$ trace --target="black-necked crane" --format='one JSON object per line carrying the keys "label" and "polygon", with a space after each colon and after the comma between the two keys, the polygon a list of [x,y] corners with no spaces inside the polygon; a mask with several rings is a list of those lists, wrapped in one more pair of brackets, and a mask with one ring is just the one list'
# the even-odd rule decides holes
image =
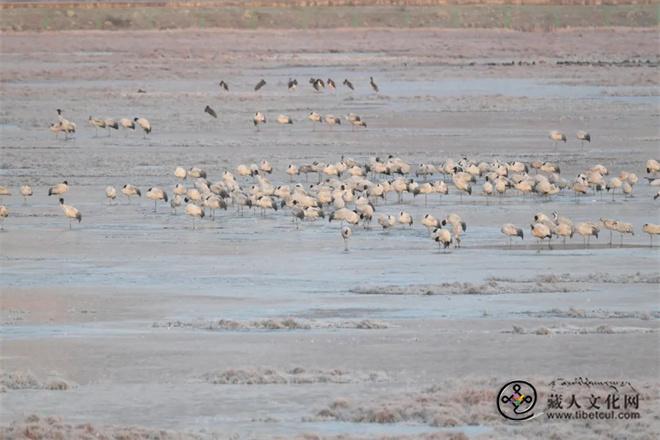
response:
{"label": "black-necked crane", "polygon": [[322,79],[318,78],[310,78],[309,82],[310,82],[315,90],[315,91],[320,92],[325,88],[325,85]]}
{"label": "black-necked crane", "polygon": [[642,230],[649,235],[650,239],[650,247],[653,247],[653,236],[656,235],[660,234],[660,225],[658,224],[652,224],[646,223],[648,224],[644,224]]}
{"label": "black-necked crane", "polygon": [[140,117],[136,117],[135,116],[134,121],[139,127],[143,129],[143,137],[146,138],[146,135],[151,133],[152,129],[152,127],[149,121],[145,118]]}
{"label": "black-necked crane", "polygon": [[379,92],[379,88],[377,84],[375,82],[373,78],[374,77],[370,77],[370,85],[374,92],[378,93]]}
{"label": "black-necked crane", "polygon": [[344,79],[343,84],[344,85],[350,89],[350,90],[354,90],[354,86],[353,86],[352,82],[347,79]]}
{"label": "black-necked crane", "polygon": [[185,180],[187,176],[187,172],[185,168],[180,166],[178,166],[177,168],[176,166],[174,173],[175,177],[181,180]]}
{"label": "black-necked crane", "polygon": [[170,205],[173,211],[173,214],[176,214],[176,211],[178,207],[182,205],[184,198],[181,194],[177,194],[175,193],[171,199],[170,201]]}
{"label": "black-necked crane", "polygon": [[256,112],[253,118],[253,122],[254,126],[258,128],[259,124],[265,124],[267,121],[265,115],[261,112],[257,111],[259,112]]}
{"label": "black-necked crane", "polygon": [[653,159],[648,159],[646,163],[646,170],[647,174],[654,174],[660,172],[660,161]]}
{"label": "black-necked crane", "polygon": [[193,227],[193,231],[195,228],[195,218],[200,218],[200,219],[204,218],[205,214],[204,209],[194,203],[189,203],[189,198],[184,198],[184,200],[187,204],[185,210],[186,214],[192,218]]}
{"label": "black-necked crane", "polygon": [[454,185],[459,191],[460,202],[462,203],[462,193],[466,193],[471,196],[472,192],[472,188],[471,185],[470,180],[462,175],[456,174],[452,174],[452,181]]}
{"label": "black-necked crane", "polygon": [[566,245],[567,238],[572,238],[574,232],[574,228],[572,224],[560,222],[557,225],[554,230],[555,234],[559,237],[562,237],[564,246]]}
{"label": "black-necked crane", "polygon": [[105,125],[108,130],[108,136],[111,136],[111,129],[118,130],[119,128],[119,122],[114,119],[110,118],[106,118],[105,120],[104,118]]}
{"label": "black-necked crane", "polygon": [[585,141],[590,143],[591,139],[590,133],[587,132],[583,130],[577,131],[576,138],[581,141],[581,145],[582,149],[584,147],[584,143]]}
{"label": "black-necked crane", "polygon": [[229,91],[229,88],[227,83],[223,80],[222,79],[219,83],[219,87],[225,91]]}
{"label": "black-necked crane", "polygon": [[501,232],[508,237],[509,241],[509,248],[512,248],[512,243],[513,237],[520,237],[522,241],[524,237],[523,229],[516,226],[510,223],[505,223],[501,228]]}
{"label": "black-necked crane", "polygon": [[441,222],[442,227],[448,224],[449,224],[458,228],[459,227],[464,233],[467,229],[467,225],[458,214],[453,213],[449,213]]}
{"label": "black-necked crane", "polygon": [[591,222],[582,222],[575,225],[575,232],[583,237],[584,241],[585,247],[589,247],[591,235],[597,238],[600,230],[600,229],[597,225]]}
{"label": "black-necked crane", "polygon": [[451,245],[453,240],[450,231],[443,229],[435,229],[432,234],[432,239],[447,252],[448,247]]}
{"label": "black-necked crane", "polygon": [[68,139],[68,135],[76,132],[76,124],[70,121],[63,117],[63,112],[61,109],[57,109],[60,131],[63,131],[65,134],[65,140]]}
{"label": "black-necked crane", "polygon": [[51,123],[49,127],[49,130],[53,133],[54,133],[56,139],[58,138],[58,134],[61,132],[65,133],[65,139],[67,138],[67,134],[59,122],[57,123]]}
{"label": "black-necked crane", "polygon": [[267,209],[273,209],[271,210],[276,211],[278,210],[278,206],[276,202],[269,196],[259,196],[257,199],[255,204],[260,208],[262,212],[262,216],[266,216],[265,215]]}
{"label": "black-necked crane", "polygon": [[[135,125],[136,127],[135,121],[132,120],[127,118],[121,118],[119,122],[120,125],[126,130],[135,130]],[[128,133],[127,131],[126,134]]]}
{"label": "black-necked crane", "polygon": [[97,118],[93,117],[90,115],[88,120],[89,124],[95,127],[95,136],[98,136],[98,129],[101,128],[101,129],[106,128],[106,124],[104,120],[102,119]]}
{"label": "black-necked crane", "polygon": [[326,83],[328,87],[328,89],[332,91],[336,90],[336,83],[330,78],[329,77]]}
{"label": "black-necked crane", "polygon": [[208,195],[204,201],[204,206],[208,208],[211,212],[211,219],[215,220],[215,211],[218,209],[222,209],[227,210],[227,205],[223,198],[214,194],[210,194],[212,195]]}
{"label": "black-necked crane", "polygon": [[318,113],[313,111],[309,113],[309,114],[307,117],[308,120],[312,121],[313,125],[313,129],[315,129],[315,124],[313,123],[319,122],[317,123],[322,123],[322,116]]}
{"label": "black-necked crane", "polygon": [[620,235],[620,245],[622,248],[623,244],[623,235],[626,234],[630,234],[634,236],[634,228],[632,224],[624,222],[618,221],[616,221],[616,226],[615,231],[619,233]]}
{"label": "black-necked crane", "polygon": [[399,216],[398,220],[400,224],[408,225],[411,229],[413,225],[413,220],[412,216],[408,213],[404,211],[399,212]]}
{"label": "black-necked crane", "polygon": [[3,205],[0,205],[0,229],[3,229],[4,231],[4,223],[5,219],[9,216],[9,211],[7,207]]}
{"label": "black-necked crane", "polygon": [[255,92],[260,90],[260,89],[266,85],[266,81],[263,79],[262,79],[255,85],[254,90]]}
{"label": "black-necked crane", "polygon": [[184,184],[178,183],[177,183],[173,189],[173,193],[182,196],[186,194],[187,190],[187,189]]}
{"label": "black-necked crane", "polygon": [[282,125],[291,124],[293,124],[293,122],[292,118],[286,115],[280,114],[277,118],[277,122]]}
{"label": "black-necked crane", "polygon": [[157,203],[160,199],[164,202],[168,202],[168,196],[166,192],[161,188],[157,187],[153,187],[149,188],[146,194],[146,198],[154,201],[154,212],[158,211],[157,210]]}
{"label": "black-necked crane", "polygon": [[271,163],[267,160],[264,159],[260,161],[259,166],[259,171],[268,174],[272,174],[273,170]]}
{"label": "black-necked crane", "polygon": [[130,202],[130,198],[133,196],[141,197],[141,192],[138,188],[131,184],[126,184],[122,187],[121,192],[127,197],[129,204]]}
{"label": "black-necked crane", "polygon": [[297,87],[298,83],[296,79],[291,79],[291,77],[288,81],[288,90],[291,91],[295,90]]}
{"label": "black-necked crane", "polygon": [[207,175],[206,171],[198,167],[191,167],[187,172],[190,177],[195,178],[202,178],[206,179]]}
{"label": "black-necked crane", "polygon": [[105,195],[108,200],[108,204],[115,200],[117,196],[117,192],[114,186],[107,186],[105,189]]}
{"label": "black-necked crane", "polygon": [[348,113],[350,114],[345,117],[349,121],[353,128],[357,127],[366,128],[367,128],[367,123],[359,116],[352,113]]}
{"label": "black-necked crane", "polygon": [[352,235],[352,231],[350,227],[346,225],[344,225],[341,229],[340,233],[345,245],[345,252],[349,251],[348,245],[348,241]]}
{"label": "black-necked crane", "polygon": [[551,245],[551,241],[552,235],[550,229],[546,224],[540,223],[536,223],[530,225],[531,232],[533,236],[537,238],[539,244],[538,253],[541,249],[541,244],[544,239],[548,238],[548,248],[552,249]]}
{"label": "black-necked crane", "polygon": [[622,180],[617,177],[612,177],[606,186],[606,190],[609,192],[610,190],[612,194],[612,200],[614,200],[614,197],[616,189],[618,189],[622,188],[623,184]]}
{"label": "black-necked crane", "polygon": [[361,220],[360,215],[357,211],[352,210],[345,208],[340,208],[331,213],[328,221],[331,222],[334,220],[338,220],[341,222],[345,222],[354,225],[358,225],[360,220]]}
{"label": "black-necked crane", "polygon": [[299,174],[299,170],[297,166],[293,164],[289,164],[289,165],[286,172],[289,176],[290,177],[290,181],[293,181],[293,177]]}
{"label": "black-necked crane", "polygon": [[378,218],[378,222],[384,230],[389,229],[395,226],[397,222],[397,220],[394,216],[390,215],[380,215]]}
{"label": "black-necked crane", "polygon": [[627,181],[624,181],[622,184],[622,190],[623,194],[627,197],[629,196],[632,197],[633,190],[633,186]]}
{"label": "black-necked crane", "polygon": [[558,142],[562,142],[566,143],[567,140],[566,135],[557,130],[553,130],[549,132],[549,137],[553,142],[556,148]]}
{"label": "black-necked crane", "polygon": [[217,114],[215,110],[208,105],[206,105],[205,109],[204,107],[204,112],[208,114],[214,118],[217,118]]}
{"label": "black-necked crane", "polygon": [[24,203],[27,203],[27,198],[32,196],[33,195],[33,191],[31,187],[29,185],[25,184],[20,187],[19,191],[24,200]]}
{"label": "black-necked crane", "polygon": [[336,125],[341,125],[341,120],[340,118],[330,114],[324,116],[324,121],[331,127],[335,126]]}
{"label": "black-necked crane", "polygon": [[63,211],[65,216],[69,219],[69,224],[71,230],[72,228],[71,220],[75,219],[80,223],[82,219],[81,213],[73,206],[64,204],[64,199],[60,197],[59,201],[61,208]]}
{"label": "black-necked crane", "polygon": [[61,195],[65,193],[69,190],[68,182],[66,180],[49,188],[48,194],[49,196],[56,195]]}
{"label": "black-necked crane", "polygon": [[428,182],[425,182],[418,186],[418,192],[424,196],[424,205],[426,208],[427,204],[427,199],[429,194],[434,194],[435,190],[432,184]]}
{"label": "black-necked crane", "polygon": [[425,214],[421,222],[429,231],[429,232],[435,229],[437,229],[441,227],[440,221],[436,219],[433,215],[429,214]]}

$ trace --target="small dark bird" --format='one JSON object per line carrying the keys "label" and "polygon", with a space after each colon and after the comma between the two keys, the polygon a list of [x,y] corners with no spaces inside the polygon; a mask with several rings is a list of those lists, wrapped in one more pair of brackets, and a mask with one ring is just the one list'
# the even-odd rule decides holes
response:
{"label": "small dark bird", "polygon": [[379,89],[376,83],[374,82],[373,77],[370,77],[370,84],[372,88],[375,92],[379,92]]}
{"label": "small dark bird", "polygon": [[215,118],[217,118],[217,114],[211,107],[207,105],[204,110],[204,112],[209,114],[211,116]]}
{"label": "small dark bird", "polygon": [[254,88],[254,91],[258,91],[259,90],[264,86],[266,85],[266,81],[263,79],[261,79],[256,85]]}
{"label": "small dark bird", "polygon": [[347,79],[346,78],[343,82],[343,85],[347,86],[349,89],[354,90],[354,87],[352,83]]}
{"label": "small dark bird", "polygon": [[322,90],[321,89],[325,88],[325,85],[322,79],[318,78],[310,78],[310,82],[316,91],[320,92]]}
{"label": "small dark bird", "polygon": [[327,82],[328,88],[332,89],[330,90],[334,90],[336,89],[336,85],[334,81],[332,79],[328,78]]}
{"label": "small dark bird", "polygon": [[296,79],[289,79],[288,84],[288,88],[290,91],[295,89],[297,87],[298,83]]}
{"label": "small dark bird", "polygon": [[224,90],[227,91],[228,91],[228,87],[227,83],[223,80],[221,80],[219,84],[219,87]]}

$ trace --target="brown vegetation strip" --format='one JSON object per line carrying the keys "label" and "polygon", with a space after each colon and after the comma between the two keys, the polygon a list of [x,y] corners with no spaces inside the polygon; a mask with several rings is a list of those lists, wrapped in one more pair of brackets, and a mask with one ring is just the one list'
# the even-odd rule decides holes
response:
{"label": "brown vegetation strip", "polygon": [[51,9],[124,9],[149,7],[154,8],[177,8],[188,9],[222,7],[261,8],[308,7],[365,6],[434,6],[457,5],[562,5],[598,6],[607,5],[648,5],[655,4],[655,0],[511,0],[322,0],[238,1],[227,0],[211,1],[112,1],[106,2],[81,0],[68,2],[48,1],[4,1],[0,3],[0,9],[44,8]]}

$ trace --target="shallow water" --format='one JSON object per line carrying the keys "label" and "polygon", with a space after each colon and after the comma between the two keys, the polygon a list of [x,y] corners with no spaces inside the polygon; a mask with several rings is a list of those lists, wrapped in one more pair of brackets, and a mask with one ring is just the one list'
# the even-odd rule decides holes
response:
{"label": "shallow water", "polygon": [[[68,78],[63,74],[29,74],[27,79],[2,83],[3,100],[14,102],[0,117],[0,184],[10,187],[14,195],[0,199],[11,210],[0,236],[2,370],[53,374],[78,384],[68,391],[14,390],[0,394],[0,422],[5,424],[31,413],[61,415],[76,422],[123,423],[183,431],[232,432],[248,438],[313,432],[321,434],[414,435],[439,431],[430,425],[301,421],[339,396],[368,401],[426,387],[456,376],[492,377],[573,375],[651,377],[658,357],[657,333],[513,335],[513,324],[531,332],[538,328],[593,328],[601,324],[658,331],[658,285],[635,281],[599,282],[599,276],[656,275],[660,251],[649,247],[640,225],[660,218],[654,190],[641,178],[633,197],[590,195],[577,199],[567,192],[548,200],[511,193],[500,199],[483,197],[478,184],[472,196],[447,195],[396,201],[394,195],[376,205],[377,213],[410,212],[416,224],[387,231],[354,227],[347,253],[339,234],[340,225],[326,220],[295,226],[286,210],[264,215],[248,210],[242,217],[231,208],[193,226],[189,217],[143,199],[106,204],[105,185],[163,186],[170,193],[175,166],[202,166],[213,182],[238,165],[267,159],[274,165],[273,184],[290,184],[284,170],[289,162],[338,161],[343,154],[360,161],[393,153],[413,164],[468,156],[477,160],[550,160],[559,162],[566,180],[597,162],[610,168],[612,176],[625,169],[644,176],[643,163],[658,152],[657,96],[610,96],[603,93],[644,94],[649,87],[630,87],[619,70],[562,70],[549,66],[515,74],[497,69],[387,64],[381,49],[367,55],[310,53],[291,58],[246,59],[241,67],[210,62],[132,60],[126,79]],[[295,367],[388,372],[388,382],[289,386],[214,386],[198,381],[208,371],[269,366],[284,370]],[[579,237],[541,249],[527,234],[534,213],[556,211],[579,222],[613,216],[634,223],[637,235],[625,238],[623,247],[609,247],[606,231],[586,249]],[[522,293],[422,295],[357,294],[356,288],[467,282],[480,285],[492,277],[526,280],[567,273],[574,277],[595,275],[584,282],[566,282],[566,291],[541,293],[532,281]],[[419,222],[427,212],[441,219],[450,212],[459,213],[468,224],[460,249],[440,250]],[[202,328],[153,326],[179,320],[185,323],[225,319],[243,322],[285,318],[313,323],[310,329],[282,330],[245,329],[208,331]],[[119,117],[148,116],[155,129],[145,140],[141,133],[114,132],[109,136],[86,125],[88,114]],[[303,119],[310,110],[342,115],[352,111],[365,116],[368,130],[314,128]],[[84,219],[70,230],[55,198],[46,197],[47,187],[66,178],[72,187],[64,199],[81,210]],[[354,79],[357,91],[314,94],[305,78],[318,75]],[[103,45],[77,55],[71,65],[86,70],[114,64],[115,51]],[[74,140],[55,140],[46,128],[59,106],[80,126]],[[649,318],[555,318],[546,312],[573,308],[591,312],[628,312]],[[250,122],[255,110],[265,110],[271,120],[281,112],[294,116],[293,127],[267,125],[256,132]],[[11,69],[57,69],[67,63],[52,64],[36,51],[32,57],[12,56]],[[507,221],[525,228],[525,239],[509,245],[498,229]],[[546,133],[555,128],[568,132],[570,141],[555,148]],[[595,140],[583,148],[573,139],[575,131],[587,128]],[[454,430],[471,435],[488,434],[487,427],[460,424]],[[18,195],[19,184],[30,182],[36,194],[25,203]],[[511,365],[511,350],[528,353],[527,363]],[[368,318],[386,328],[357,329],[354,323]],[[287,92],[285,82],[294,75],[301,83],[297,91]],[[219,111],[218,121],[200,112],[208,103]],[[231,79],[231,93],[219,93],[218,79]],[[370,93],[367,78],[374,74],[382,93]],[[269,83],[258,95],[250,89],[263,76]],[[318,178],[314,175],[294,180],[308,186]]]}

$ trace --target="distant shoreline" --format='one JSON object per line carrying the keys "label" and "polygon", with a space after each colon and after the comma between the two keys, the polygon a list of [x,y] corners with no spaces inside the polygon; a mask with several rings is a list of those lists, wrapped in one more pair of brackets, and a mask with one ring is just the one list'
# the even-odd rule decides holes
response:
{"label": "distant shoreline", "polygon": [[309,1],[287,0],[276,2],[240,2],[230,1],[166,2],[149,1],[125,2],[48,1],[36,2],[0,2],[0,31],[116,30],[151,30],[204,28],[238,29],[322,29],[345,28],[429,28],[463,29],[478,28],[530,31],[548,31],[573,28],[632,27],[657,27],[660,5],[644,0],[639,5],[613,1],[600,5],[578,4],[544,4],[547,0],[529,1],[519,4],[500,0],[478,5],[471,0],[407,0],[399,2],[386,0],[332,0]]}

